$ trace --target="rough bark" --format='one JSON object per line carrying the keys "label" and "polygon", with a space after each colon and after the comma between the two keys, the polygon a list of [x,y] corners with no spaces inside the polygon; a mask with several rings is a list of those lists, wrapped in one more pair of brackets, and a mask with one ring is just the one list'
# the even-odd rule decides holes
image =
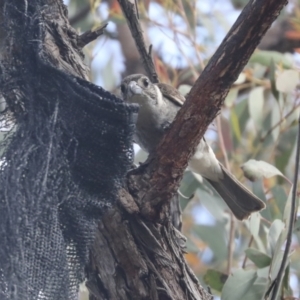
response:
{"label": "rough bark", "polygon": [[[199,284],[197,279],[185,262],[181,246],[183,246],[185,241],[181,234],[170,225],[170,221],[163,224],[154,223],[145,221],[136,214],[131,213],[129,214],[119,209],[115,209],[104,217],[99,227],[94,247],[91,252],[91,262],[89,268],[89,275],[87,285],[90,291],[94,295],[89,299],[210,299],[213,297],[205,291]],[[123,197],[131,198],[125,191]]]}

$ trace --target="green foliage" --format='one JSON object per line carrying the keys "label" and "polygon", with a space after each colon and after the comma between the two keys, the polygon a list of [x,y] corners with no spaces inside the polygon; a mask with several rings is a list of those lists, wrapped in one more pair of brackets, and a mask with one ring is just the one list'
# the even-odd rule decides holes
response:
{"label": "green foliage", "polygon": [[221,292],[226,281],[228,277],[229,276],[225,274],[215,270],[209,269],[204,276],[204,280],[206,284],[215,290],[219,292]]}
{"label": "green foliage", "polygon": [[[282,261],[284,247],[289,223],[291,203],[291,192],[289,198],[287,195],[291,188],[294,164],[294,148],[298,129],[297,125],[298,111],[299,103],[294,96],[299,80],[299,72],[294,69],[284,69],[272,59],[275,53],[271,53],[270,66],[258,83],[256,78],[252,78],[252,85],[242,93],[235,83],[225,102],[227,119],[231,129],[231,138],[223,141],[229,152],[227,156],[231,158],[230,163],[233,173],[240,174],[238,167],[241,166],[245,177],[251,179],[253,192],[266,201],[267,206],[264,211],[252,215],[249,220],[236,224],[234,238],[230,240],[230,219],[224,208],[225,203],[220,203],[219,197],[200,184],[193,200],[187,208],[185,218],[189,218],[189,207],[193,208],[201,203],[211,214],[213,225],[189,225],[187,233],[195,235],[212,251],[213,257],[207,263],[210,269],[204,270],[203,279],[217,293],[221,293],[221,299],[262,299],[268,288],[277,275]],[[285,273],[282,292],[286,295],[292,295],[292,291],[289,285],[289,277],[299,265],[294,266],[292,252]],[[233,256],[233,261],[228,278],[224,283],[221,279],[228,269],[228,249],[234,249]],[[221,161],[224,155],[218,142],[215,146],[215,150]],[[244,72],[251,72],[253,67],[250,63]],[[295,232],[299,230],[300,226],[298,220],[295,225]],[[299,246],[299,234],[294,236]],[[243,268],[237,267],[244,261]],[[228,247],[228,243],[232,243],[232,248]],[[224,235],[227,241],[224,245]],[[244,244],[248,239],[248,246]],[[202,245],[201,251],[206,248]]]}
{"label": "green foliage", "polygon": [[271,257],[264,253],[256,249],[252,248],[249,248],[245,250],[245,253],[250,260],[254,263],[256,267],[261,268],[263,268],[269,266],[271,262]]}
{"label": "green foliage", "polygon": [[235,271],[232,275],[230,275],[224,286],[222,290],[222,294],[221,299],[224,300],[238,300],[242,299],[245,300],[262,299],[265,292],[265,288],[267,280],[264,275],[254,270],[246,270],[240,269]]}

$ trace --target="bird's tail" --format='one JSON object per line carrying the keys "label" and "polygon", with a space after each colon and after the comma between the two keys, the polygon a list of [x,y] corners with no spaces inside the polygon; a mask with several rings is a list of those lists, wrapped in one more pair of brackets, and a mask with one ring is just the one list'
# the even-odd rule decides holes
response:
{"label": "bird's tail", "polygon": [[208,181],[225,201],[237,219],[242,220],[248,218],[252,212],[259,211],[265,208],[264,202],[262,201],[244,186],[231,174],[221,165],[224,175],[223,179],[219,179],[218,182],[207,179]]}

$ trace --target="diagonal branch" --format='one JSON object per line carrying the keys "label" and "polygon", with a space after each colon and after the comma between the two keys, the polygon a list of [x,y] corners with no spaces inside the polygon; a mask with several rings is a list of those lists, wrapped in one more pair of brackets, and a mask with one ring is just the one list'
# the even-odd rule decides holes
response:
{"label": "diagonal branch", "polygon": [[136,6],[127,0],[118,0],[119,3],[125,16],[132,35],[134,39],[142,60],[143,65],[148,75],[152,82],[156,83],[159,81],[151,55],[151,50],[152,49],[151,45],[148,52],[146,47],[141,26],[140,26],[137,14],[134,8]]}
{"label": "diagonal branch", "polygon": [[104,23],[104,24],[100,26],[94,30],[89,30],[85,32],[78,37],[78,40],[77,45],[81,48],[85,47],[88,44],[96,39],[101,35],[103,34],[106,27],[107,27],[108,23]]}
{"label": "diagonal branch", "polygon": [[168,203],[178,186],[189,159],[193,154],[197,145],[210,124],[219,112],[226,96],[232,84],[240,73],[263,36],[286,4],[288,0],[250,0],[225,38],[192,88],[183,107],[179,112],[169,131],[165,135],[154,155],[148,159],[149,166],[141,171],[140,182],[141,189],[137,193],[144,215],[151,218],[163,217],[161,207]]}

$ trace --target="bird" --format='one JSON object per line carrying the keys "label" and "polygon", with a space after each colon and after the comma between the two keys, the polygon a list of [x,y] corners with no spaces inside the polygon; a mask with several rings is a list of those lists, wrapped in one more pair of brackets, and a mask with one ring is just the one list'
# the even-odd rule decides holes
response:
{"label": "bird", "polygon": [[[173,86],[163,83],[152,83],[148,77],[142,74],[134,74],[126,77],[122,80],[120,87],[122,97],[125,102],[139,104],[139,109],[134,136],[134,142],[138,144],[143,150],[149,153],[153,153],[165,132],[170,126],[179,110],[185,101],[185,97]],[[265,208],[264,202],[256,196],[242,184],[218,161],[213,151],[204,138],[202,138],[196,149],[196,151],[189,161],[188,165],[191,171],[200,175],[205,178],[223,199],[237,219],[242,220],[247,219],[251,213],[259,211]]]}

